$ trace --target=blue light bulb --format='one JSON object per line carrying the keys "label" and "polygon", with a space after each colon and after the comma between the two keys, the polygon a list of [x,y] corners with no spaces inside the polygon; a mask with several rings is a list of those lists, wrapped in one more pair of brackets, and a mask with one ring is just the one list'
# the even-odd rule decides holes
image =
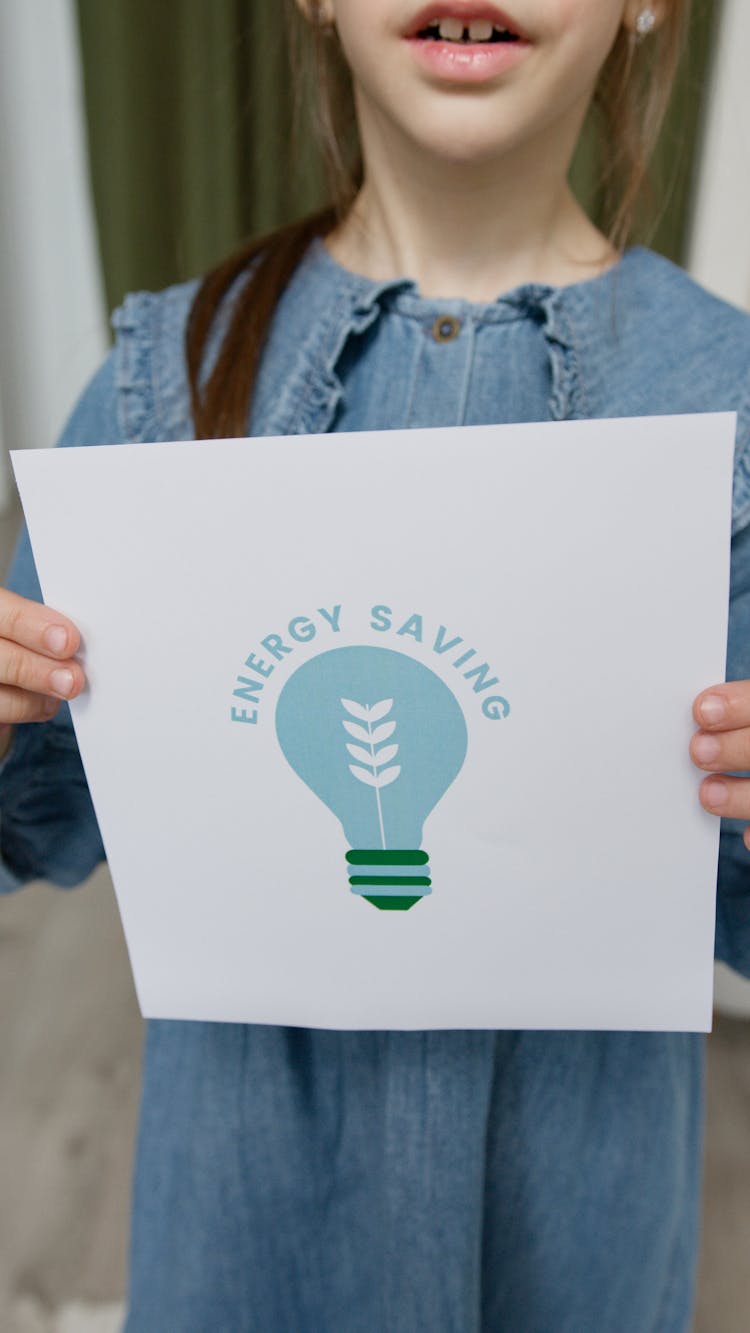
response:
{"label": "blue light bulb", "polygon": [[449,687],[429,668],[405,654],[380,647],[357,646],[332,649],[306,662],[291,675],[278,698],[275,720],[278,739],[289,765],[341,822],[351,850],[346,856],[351,890],[381,909],[406,910],[432,891],[428,854],[421,849],[423,822],[459,773],[467,751],[467,729],[461,708]]}

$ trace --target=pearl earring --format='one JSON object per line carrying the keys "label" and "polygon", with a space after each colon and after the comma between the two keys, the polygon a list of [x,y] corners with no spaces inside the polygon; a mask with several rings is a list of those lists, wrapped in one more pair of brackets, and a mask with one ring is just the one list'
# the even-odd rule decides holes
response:
{"label": "pearl earring", "polygon": [[651,33],[656,24],[656,16],[654,12],[650,7],[645,7],[637,16],[635,23],[635,27],[636,41],[641,42]]}

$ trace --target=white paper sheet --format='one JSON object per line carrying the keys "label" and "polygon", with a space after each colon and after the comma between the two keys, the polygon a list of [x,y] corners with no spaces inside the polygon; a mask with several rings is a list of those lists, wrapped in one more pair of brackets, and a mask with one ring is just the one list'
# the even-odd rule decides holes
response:
{"label": "white paper sheet", "polygon": [[724,676],[734,415],[721,414],[218,442],[168,443],[16,453],[13,459],[46,601],[73,617],[84,635],[89,692],[73,705],[74,722],[116,887],[142,1009],[147,1016],[353,1028],[569,1028],[707,1030],[710,1026],[718,821],[702,811],[688,751],[693,697]]}

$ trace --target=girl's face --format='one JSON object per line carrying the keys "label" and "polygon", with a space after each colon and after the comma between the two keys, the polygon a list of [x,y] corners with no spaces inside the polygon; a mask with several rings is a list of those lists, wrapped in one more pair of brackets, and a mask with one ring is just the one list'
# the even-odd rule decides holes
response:
{"label": "girl's face", "polygon": [[360,126],[365,147],[373,134],[386,144],[395,138],[447,163],[480,163],[550,137],[569,153],[597,81],[598,74],[623,22],[632,28],[643,5],[639,0],[509,0],[501,6],[485,0],[366,0],[324,0],[320,11],[334,19],[344,54],[353,74]]}

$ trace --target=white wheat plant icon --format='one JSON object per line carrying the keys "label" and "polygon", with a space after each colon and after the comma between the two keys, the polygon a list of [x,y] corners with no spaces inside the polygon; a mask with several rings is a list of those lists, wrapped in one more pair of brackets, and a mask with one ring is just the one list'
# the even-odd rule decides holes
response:
{"label": "white wheat plant icon", "polygon": [[357,780],[373,788],[375,792],[380,830],[382,849],[386,850],[386,842],[380,794],[381,790],[395,781],[401,773],[401,766],[390,764],[398,752],[398,744],[384,744],[393,734],[396,728],[396,721],[382,722],[393,706],[393,699],[386,699],[369,706],[342,697],[341,703],[349,715],[358,721],[343,720],[343,726],[358,744],[347,743],[346,747],[349,753],[358,763],[349,765],[350,771]]}

